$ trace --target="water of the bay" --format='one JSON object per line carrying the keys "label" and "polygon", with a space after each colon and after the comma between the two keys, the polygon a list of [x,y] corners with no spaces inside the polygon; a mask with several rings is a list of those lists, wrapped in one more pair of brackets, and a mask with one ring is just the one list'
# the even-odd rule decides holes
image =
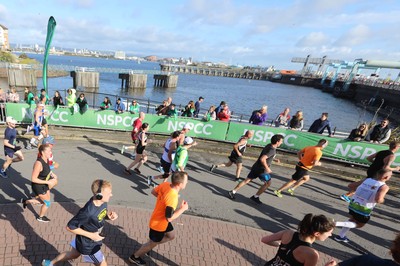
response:
{"label": "water of the bay", "polygon": [[[328,112],[331,123],[339,131],[348,132],[360,122],[368,122],[372,120],[373,114],[367,112],[362,108],[358,107],[351,101],[334,97],[330,94],[314,88],[281,84],[262,80],[251,80],[232,78],[185,74],[179,74],[177,88],[153,88],[154,80],[152,75],[148,75],[146,89],[126,90],[121,88],[121,81],[116,73],[100,73],[99,87],[98,92],[119,95],[123,97],[134,97],[145,100],[160,102],[168,97],[173,97],[173,103],[185,105],[191,100],[196,101],[200,95],[206,99],[201,106],[202,112],[206,111],[210,105],[217,105],[223,100],[228,103],[230,110],[235,114],[241,114],[250,115],[252,111],[264,105],[268,106],[269,119],[274,119],[286,107],[290,107],[292,116],[298,110],[303,110],[306,128],[324,112]],[[135,61],[72,56],[59,56],[49,55],[49,65],[70,65],[79,67],[116,68],[138,70],[160,70],[159,63],[143,62],[139,64]],[[48,79],[49,95],[53,95],[55,90],[64,90],[72,86],[72,77],[60,77]],[[29,54],[29,57],[37,59],[39,62],[43,62],[43,54]],[[42,88],[42,80],[38,78],[38,88]]]}

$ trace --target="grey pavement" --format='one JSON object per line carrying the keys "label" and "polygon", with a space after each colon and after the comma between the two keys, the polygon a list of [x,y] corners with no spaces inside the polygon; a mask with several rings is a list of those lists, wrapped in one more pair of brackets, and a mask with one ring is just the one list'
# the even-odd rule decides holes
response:
{"label": "grey pavement", "polygon": [[[66,250],[73,237],[65,228],[67,222],[90,197],[90,184],[95,178],[109,179],[113,185],[113,195],[109,206],[119,214],[119,219],[106,225],[103,250],[109,265],[129,265],[127,259],[133,250],[147,240],[149,218],[155,202],[145,176],[158,174],[159,157],[164,136],[152,136],[153,141],[148,148],[149,162],[141,168],[142,175],[125,175],[122,168],[131,162],[127,153],[120,155],[121,144],[130,144],[130,134],[126,132],[79,130],[64,128],[50,128],[56,139],[54,150],[55,161],[60,163],[60,168],[55,171],[59,177],[59,184],[52,192],[53,203],[48,213],[51,222],[47,224],[39,223],[34,219],[40,207],[29,206],[25,211],[18,203],[21,197],[31,195],[30,177],[37,150],[24,150],[25,161],[13,164],[9,172],[10,178],[0,180],[0,265],[39,265],[43,258],[53,258],[58,253]],[[365,169],[330,163],[324,161],[318,172],[313,172],[311,181],[297,190],[295,196],[284,194],[284,198],[278,198],[271,192],[287,181],[293,172],[294,155],[281,153],[277,156],[284,163],[272,165],[273,179],[271,188],[261,196],[262,205],[256,205],[249,199],[256,191],[261,183],[256,181],[242,188],[234,201],[227,197],[227,192],[235,186],[234,167],[216,169],[213,174],[208,171],[210,164],[225,162],[232,145],[200,140],[199,145],[190,151],[190,159],[187,169],[190,179],[187,189],[181,192],[180,198],[188,201],[189,211],[173,222],[177,235],[176,239],[155,249],[145,260],[151,265],[262,265],[275,254],[276,249],[260,242],[261,236],[287,228],[294,229],[306,213],[324,214],[340,221],[347,219],[347,204],[337,197],[346,190],[347,179],[364,175]],[[390,242],[399,230],[399,195],[397,189],[388,195],[385,203],[377,207],[370,222],[364,228],[351,231],[348,235],[351,240],[349,244],[336,243],[332,238],[315,244],[321,255],[321,265],[332,257],[340,260],[367,252],[383,257],[389,258],[388,250]],[[261,148],[248,148],[242,176],[246,176]],[[84,265],[79,260],[67,265]]]}

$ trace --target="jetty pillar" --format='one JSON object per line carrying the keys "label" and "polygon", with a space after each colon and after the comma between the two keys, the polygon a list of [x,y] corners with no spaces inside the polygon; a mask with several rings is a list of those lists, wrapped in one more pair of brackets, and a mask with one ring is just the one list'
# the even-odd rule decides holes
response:
{"label": "jetty pillar", "polygon": [[24,69],[12,68],[8,68],[7,71],[8,81],[8,85],[10,86],[19,87],[23,87],[36,88],[37,86],[37,78],[36,71],[33,69]]}
{"label": "jetty pillar", "polygon": [[75,71],[70,71],[70,75],[73,79],[73,88],[81,87],[90,88],[99,88],[99,73],[97,72],[93,72],[88,69],[84,68],[80,68]]}
{"label": "jetty pillar", "polygon": [[170,75],[154,75],[154,87],[172,88],[177,87],[178,77],[178,75],[168,74]]}
{"label": "jetty pillar", "polygon": [[146,88],[147,80],[147,76],[146,74],[124,73],[120,73],[119,75],[119,79],[121,79],[121,88],[129,89]]}

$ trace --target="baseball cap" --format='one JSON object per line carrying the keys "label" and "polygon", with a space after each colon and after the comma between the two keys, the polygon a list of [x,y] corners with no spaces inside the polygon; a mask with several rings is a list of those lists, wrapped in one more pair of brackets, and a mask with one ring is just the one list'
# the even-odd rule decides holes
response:
{"label": "baseball cap", "polygon": [[184,145],[188,145],[193,143],[194,142],[193,138],[186,136],[188,137],[185,137],[184,141]]}
{"label": "baseball cap", "polygon": [[190,125],[187,123],[183,126],[183,129],[191,129]]}
{"label": "baseball cap", "polygon": [[54,145],[55,143],[54,137],[50,136],[49,136],[45,138],[44,138],[42,142],[43,145],[47,144],[51,144]]}
{"label": "baseball cap", "polygon": [[16,124],[17,122],[13,117],[9,116],[6,118],[6,122],[9,123]]}

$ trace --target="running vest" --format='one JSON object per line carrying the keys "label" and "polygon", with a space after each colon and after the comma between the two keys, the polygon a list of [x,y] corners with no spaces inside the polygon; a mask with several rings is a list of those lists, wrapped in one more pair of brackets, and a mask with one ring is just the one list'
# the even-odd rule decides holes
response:
{"label": "running vest", "polygon": [[280,244],[278,251],[275,257],[271,260],[266,263],[265,266],[303,266],[304,264],[299,262],[294,258],[293,253],[293,252],[297,247],[302,246],[306,246],[311,247],[312,245],[310,243],[302,241],[299,238],[299,233],[295,232],[293,235],[292,239],[289,243],[285,244]]}
{"label": "running vest", "polygon": [[51,176],[50,177],[51,171],[49,165],[40,157],[36,160],[39,161],[42,165],[42,171],[39,173],[38,178],[38,179],[43,180],[49,180]]}
{"label": "running vest", "polygon": [[[188,149],[182,146],[179,146],[176,151],[175,157],[173,162],[172,167],[173,171],[179,170],[177,166],[181,156],[182,156],[182,151],[184,150],[188,151],[186,150]],[[188,153],[187,155],[184,159],[183,163],[183,167],[184,169],[187,163],[189,158]]]}
{"label": "running vest", "polygon": [[[368,172],[377,172],[383,168],[384,164],[384,160],[387,156],[395,154],[391,151],[389,150],[385,150],[377,153],[375,158],[368,170]],[[371,177],[375,177],[373,176],[368,176]]]}
{"label": "running vest", "polygon": [[[164,150],[162,156],[162,158],[165,162],[172,163],[172,161],[170,161],[168,157],[169,149],[170,145],[172,141],[172,139],[168,139],[165,144],[164,146]],[[174,158],[175,152],[175,151],[171,154],[172,158]]]}
{"label": "running vest", "polygon": [[367,178],[357,189],[355,195],[353,195],[352,199],[349,205],[349,209],[361,215],[366,216],[370,216],[371,213],[376,204],[375,197],[376,199],[376,195],[382,185],[383,186],[386,182],[379,181],[371,178]]}
{"label": "running vest", "polygon": [[[244,136],[243,136],[237,141],[239,142],[243,139],[245,139],[245,143],[243,145],[239,145],[238,148],[239,152],[243,155],[246,149],[247,143],[247,138],[246,140]],[[239,156],[235,150],[233,150],[234,155],[238,157],[239,157]]]}
{"label": "running vest", "polygon": [[140,131],[138,134],[138,143],[137,147],[139,148],[143,147],[142,142],[142,137],[144,134],[144,136],[143,140],[146,144],[147,140],[148,137],[146,133],[142,134],[143,132],[144,131]]}

